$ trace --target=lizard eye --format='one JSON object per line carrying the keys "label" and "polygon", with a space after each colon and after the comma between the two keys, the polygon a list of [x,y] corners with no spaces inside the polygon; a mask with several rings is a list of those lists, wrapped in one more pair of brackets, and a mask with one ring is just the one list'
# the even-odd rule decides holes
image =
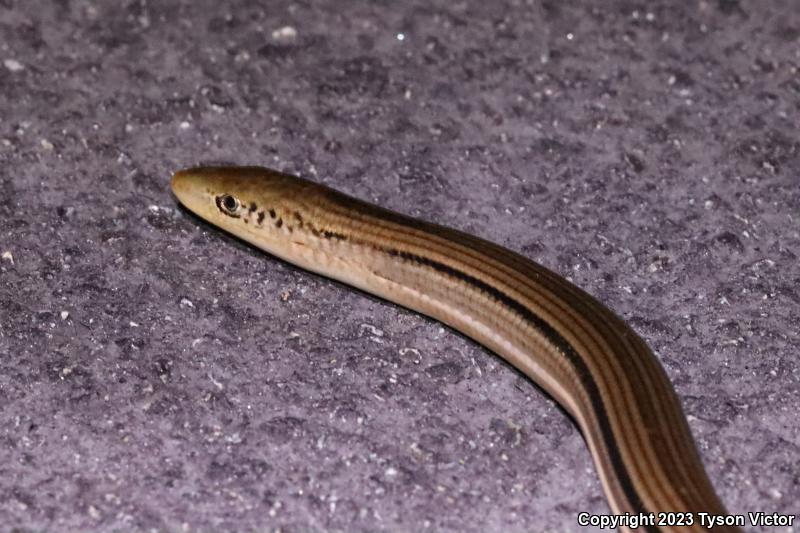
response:
{"label": "lizard eye", "polygon": [[229,214],[233,214],[236,212],[240,205],[239,201],[234,197],[230,195],[227,194],[217,197],[217,206],[222,210]]}

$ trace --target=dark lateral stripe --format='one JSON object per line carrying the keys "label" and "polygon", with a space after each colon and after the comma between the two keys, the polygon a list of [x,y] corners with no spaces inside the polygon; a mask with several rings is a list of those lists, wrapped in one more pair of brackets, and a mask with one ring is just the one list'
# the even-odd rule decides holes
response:
{"label": "dark lateral stripe", "polygon": [[[340,198],[336,197],[329,196],[330,203],[326,206],[337,216],[344,219],[355,218],[369,225],[379,224],[383,227],[402,233],[407,239],[407,244],[427,250],[426,239],[435,238],[435,245],[456,252],[466,253],[476,263],[471,266],[485,275],[492,275],[491,269],[484,269],[481,265],[483,252],[477,250],[479,246],[489,247],[491,256],[510,268],[501,272],[512,281],[533,289],[527,282],[529,276],[535,279],[543,278],[557,284],[569,297],[568,303],[587,317],[602,316],[613,320],[625,330],[625,323],[579,288],[565,282],[555,273],[542,266],[528,274],[528,260],[500,246],[468,234],[415,219],[369,204],[367,210],[352,211]],[[645,346],[645,354],[625,335],[617,336],[613,339],[592,334],[592,330],[587,328],[586,332],[595,343],[606,342],[621,345],[629,356],[627,365],[612,371],[616,376],[620,372],[630,372],[632,364],[636,373],[636,381],[647,382],[651,380],[657,382],[663,379],[658,366],[648,363],[647,358],[652,356]],[[694,443],[689,432],[685,432],[682,443],[668,437],[668,443],[651,443],[671,458],[673,466],[677,468],[678,473],[667,473],[667,478],[653,480],[658,489],[667,492],[678,475],[681,486],[696,486],[691,474],[692,466],[687,463],[680,450],[694,451]],[[664,428],[661,433],[668,436],[682,423],[680,405],[669,399],[664,403],[646,395],[625,396],[626,407],[630,407],[630,402],[638,403],[645,402],[651,411],[658,414],[658,419]],[[538,291],[536,296],[556,307],[560,307],[559,300],[546,292]],[[636,432],[636,442],[630,445],[645,446],[647,436]],[[457,248],[452,242],[456,238],[465,242],[466,246]],[[602,331],[603,327],[591,322],[595,331]],[[654,463],[643,457],[649,468],[654,468]],[[422,236],[415,234],[421,232]]]}
{"label": "dark lateral stripe", "polygon": [[[566,282],[557,274],[542,266],[531,271],[529,260],[507,249],[469,234],[408,217],[402,214],[356,200],[359,210],[354,210],[338,192],[327,196],[329,202],[326,206],[336,217],[346,220],[354,218],[369,226],[375,225],[404,235],[407,244],[422,252],[443,253],[435,249],[440,247],[455,253],[464,253],[476,263],[469,265],[484,276],[493,276],[493,268],[483,268],[484,254],[498,260],[500,271],[513,284],[520,284],[536,292],[538,298],[557,308],[563,308],[563,303],[554,294],[536,289],[536,285],[529,283],[531,278],[556,284],[565,292],[559,296],[588,320],[595,316],[610,319],[624,331],[628,328],[620,319],[579,288]],[[636,395],[625,395],[623,401],[629,410],[644,402],[657,417],[668,442],[659,441],[650,443],[670,457],[673,468],[666,472],[666,477],[650,480],[665,494],[676,484],[683,486],[696,486],[691,474],[692,465],[687,463],[681,451],[694,451],[694,443],[689,432],[683,436],[683,444],[670,437],[682,423],[680,405],[669,399],[665,403],[647,395]],[[618,368],[610,370],[614,376],[635,370],[636,376],[626,376],[636,382],[660,382],[663,378],[657,365],[648,364],[652,356],[645,346],[644,354],[627,335],[616,335],[613,339],[599,333],[606,327],[591,320],[592,328],[585,328],[585,332],[593,342],[614,344],[623,348],[628,357]],[[646,446],[648,437],[633,427],[629,447]],[[643,457],[648,468],[656,469],[658,465]],[[461,241],[465,246],[456,246],[453,241]]]}
{"label": "dark lateral stripe", "polygon": [[[341,218],[345,227],[353,217],[367,226],[375,225],[405,235],[406,244],[416,249],[413,254],[434,262],[426,256],[427,252],[440,253],[436,248],[440,247],[458,253],[466,253],[475,264],[470,265],[484,276],[492,277],[495,269],[482,267],[484,253],[499,261],[500,271],[513,284],[518,283],[536,292],[537,296],[558,309],[564,304],[554,294],[540,291],[528,283],[529,279],[555,283],[565,292],[559,296],[587,319],[596,316],[606,316],[625,331],[627,327],[619,318],[574,285],[564,283],[562,278],[543,266],[531,271],[528,260],[502,247],[469,234],[422,221],[357,200],[341,197],[340,193],[326,194],[327,206],[336,221]],[[681,437],[673,438],[681,422],[680,405],[667,395],[659,394],[660,399],[634,393],[633,397],[625,396],[626,409],[636,410],[636,404],[643,402],[648,406],[643,411],[651,411],[661,427],[659,432],[668,442],[647,442],[648,436],[639,432],[637,427],[631,427],[632,435],[626,444],[630,449],[651,444],[671,460],[665,462],[671,465],[664,478],[648,479],[655,489],[668,493],[675,486],[696,488],[694,496],[675,495],[677,506],[679,501],[705,500],[711,489],[698,485],[692,475],[692,468],[703,468],[698,458],[693,466],[681,452],[696,453],[688,428]],[[612,372],[611,379],[634,379],[634,376],[618,374],[634,371],[636,382],[662,381],[661,368],[647,362],[652,356],[646,346],[642,354],[637,342],[623,335],[611,339],[603,335],[595,336],[592,331],[603,331],[595,322],[589,322],[594,326],[585,331],[594,342],[617,344],[626,352],[628,362]],[[647,468],[658,469],[659,461],[653,462],[643,457]],[[372,240],[354,239],[387,252]],[[454,245],[455,240],[463,241],[464,247]],[[426,246],[429,240],[436,243],[434,247]],[[601,438],[608,446],[608,439],[601,434]],[[479,248],[486,247],[485,253]],[[612,464],[614,470],[620,469]]]}
{"label": "dark lateral stripe", "polygon": [[[496,287],[444,263],[426,257],[395,249],[382,249],[389,255],[425,266],[469,284],[500,302],[530,323],[539,331],[568,359],[575,369],[595,408],[595,414],[612,464],[620,484],[634,513],[647,512],[634,486],[615,443],[615,440],[598,386],[585,362],[569,342],[548,323],[525,306]],[[658,527],[647,527],[647,531],[658,532]]]}

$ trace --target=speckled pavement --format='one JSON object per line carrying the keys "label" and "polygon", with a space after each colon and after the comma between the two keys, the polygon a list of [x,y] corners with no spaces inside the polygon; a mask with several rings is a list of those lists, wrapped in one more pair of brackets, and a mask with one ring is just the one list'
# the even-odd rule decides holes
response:
{"label": "speckled pavement", "polygon": [[[676,386],[711,478],[730,512],[800,513],[800,265],[800,10],[796,0],[641,1],[283,2],[0,0],[0,531],[27,532],[453,532],[520,533],[600,531],[577,525],[578,512],[609,513],[584,442],[566,415],[527,380],[482,348],[435,322],[284,264],[215,230],[178,207],[167,186],[172,170],[201,163],[260,164],[296,173],[396,210],[466,230],[508,246],[567,276],[621,314],[653,347]],[[799,532],[796,525],[746,531]]]}

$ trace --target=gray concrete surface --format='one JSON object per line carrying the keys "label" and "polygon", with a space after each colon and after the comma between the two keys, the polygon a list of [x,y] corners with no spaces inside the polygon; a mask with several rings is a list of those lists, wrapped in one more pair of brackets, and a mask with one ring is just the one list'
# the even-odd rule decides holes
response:
{"label": "gray concrete surface", "polygon": [[516,249],[573,279],[625,317],[654,347],[680,394],[711,477],[731,512],[797,513],[800,508],[800,286],[800,11],[796,0],[648,2],[631,1],[297,2],[121,2],[0,0],[0,527],[4,531],[235,532],[576,532],[578,511],[609,512],[584,443],[564,413],[527,381],[488,352],[436,323],[283,264],[216,231],[178,208],[167,187],[172,170],[200,163],[260,164],[298,173],[394,209],[464,229]]}

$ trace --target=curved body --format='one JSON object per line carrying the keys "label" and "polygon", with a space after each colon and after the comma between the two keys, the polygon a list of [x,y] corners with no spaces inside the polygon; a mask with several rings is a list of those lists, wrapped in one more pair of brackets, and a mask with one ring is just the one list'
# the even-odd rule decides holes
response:
{"label": "curved body", "polygon": [[[207,167],[182,170],[173,176],[172,189],[182,204],[206,220],[280,258],[440,320],[500,355],[554,397],[576,421],[589,447],[613,513],[687,513],[682,525],[642,525],[636,531],[705,532],[699,513],[726,514],[704,470],[676,394],[665,373],[645,342],[624,322],[596,299],[551,271],[510,250],[462,232],[403,216],[300,178],[257,167]],[[739,528],[718,526],[713,531],[733,533]]]}

